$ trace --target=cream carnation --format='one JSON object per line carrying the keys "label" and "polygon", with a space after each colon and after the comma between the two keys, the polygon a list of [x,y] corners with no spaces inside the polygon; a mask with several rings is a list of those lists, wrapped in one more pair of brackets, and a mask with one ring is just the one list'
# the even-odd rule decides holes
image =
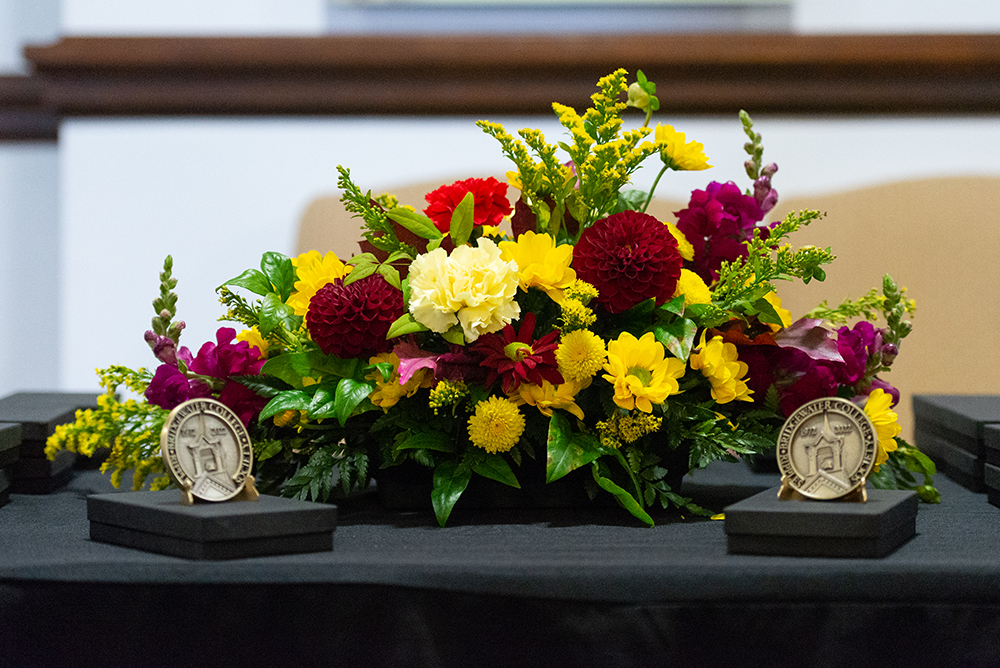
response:
{"label": "cream carnation", "polygon": [[455,249],[450,256],[440,248],[419,256],[412,263],[409,270],[410,302],[409,309],[416,320],[434,332],[444,333],[457,324],[461,325],[466,341],[471,342],[483,334],[498,331],[520,315],[520,307],[514,300],[519,280],[517,262],[501,260],[498,245],[487,239],[480,239],[478,247],[462,246]]}

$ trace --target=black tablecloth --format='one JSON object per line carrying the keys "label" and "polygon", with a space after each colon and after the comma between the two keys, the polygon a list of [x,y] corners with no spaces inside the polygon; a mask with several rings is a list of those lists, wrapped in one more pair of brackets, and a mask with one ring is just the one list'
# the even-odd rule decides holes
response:
{"label": "black tablecloth", "polygon": [[[195,562],[89,541],[85,496],[112,490],[105,476],[82,471],[67,487],[47,496],[14,495],[0,516],[0,666],[65,665],[444,665],[448,666],[703,665],[835,666],[880,665],[1000,666],[1000,509],[939,475],[943,504],[919,507],[916,536],[884,560],[728,556],[723,522],[665,517],[652,529],[638,524],[622,509],[457,512],[444,530],[436,527],[431,513],[388,513],[367,500],[343,507],[332,552],[215,562]],[[776,483],[776,476],[757,476],[738,464],[696,472],[690,488],[732,484],[748,488]]]}

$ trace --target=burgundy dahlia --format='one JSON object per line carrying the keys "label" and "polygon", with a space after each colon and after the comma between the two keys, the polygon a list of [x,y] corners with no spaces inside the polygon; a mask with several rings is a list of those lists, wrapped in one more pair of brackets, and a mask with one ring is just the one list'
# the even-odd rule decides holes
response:
{"label": "burgundy dahlia", "polygon": [[385,338],[391,324],[403,314],[403,293],[392,287],[380,274],[373,274],[345,286],[341,278],[320,288],[310,302],[306,318],[307,328],[312,338],[324,353],[342,358],[364,357],[391,350],[392,344]]}
{"label": "burgundy dahlia", "polygon": [[598,300],[609,312],[618,313],[650,298],[654,298],[659,306],[673,297],[680,274],[682,262],[677,243],[667,226],[652,216],[634,211],[625,211],[597,221],[583,233],[574,249],[573,266],[579,278],[595,286],[599,293]]}

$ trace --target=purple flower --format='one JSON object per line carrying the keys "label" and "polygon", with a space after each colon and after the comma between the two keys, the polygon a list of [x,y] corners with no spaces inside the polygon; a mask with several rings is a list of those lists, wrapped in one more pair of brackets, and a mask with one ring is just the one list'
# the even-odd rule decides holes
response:
{"label": "purple flower", "polygon": [[159,366],[146,390],[145,397],[148,403],[170,411],[178,405],[190,399],[210,396],[210,390],[202,383],[193,383],[174,366],[164,363]]}
{"label": "purple flower", "polygon": [[734,182],[723,183],[712,182],[703,190],[694,190],[689,201],[688,208],[674,213],[678,218],[677,227],[694,247],[693,270],[710,285],[717,279],[722,261],[732,261],[747,254],[744,242],[751,238],[757,223],[763,219],[765,212],[754,197],[743,194]]}

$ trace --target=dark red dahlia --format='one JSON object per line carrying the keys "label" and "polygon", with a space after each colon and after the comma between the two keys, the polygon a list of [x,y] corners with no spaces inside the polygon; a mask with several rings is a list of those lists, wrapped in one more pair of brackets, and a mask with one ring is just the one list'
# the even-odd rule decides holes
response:
{"label": "dark red dahlia", "polygon": [[579,278],[595,286],[599,292],[598,301],[611,313],[620,313],[651,297],[660,305],[673,297],[680,274],[682,262],[677,243],[667,226],[652,216],[634,211],[625,211],[597,221],[584,231],[574,249],[573,266]]}
{"label": "dark red dahlia", "polygon": [[391,324],[403,314],[403,293],[392,287],[380,274],[373,274],[345,286],[341,278],[320,288],[311,300],[306,317],[306,323],[310,335],[324,353],[342,358],[366,357],[376,353],[389,351],[393,345],[385,337]]}
{"label": "dark red dahlia", "polygon": [[499,378],[502,380],[503,391],[508,394],[516,391],[522,382],[540,385],[546,380],[555,385],[563,384],[564,380],[558,370],[555,354],[559,332],[555,329],[538,340],[533,340],[535,321],[535,313],[529,312],[522,318],[520,327],[516,334],[513,325],[506,325],[500,333],[482,335],[475,345],[475,350],[485,356],[481,364],[488,369],[486,385],[490,385]]}
{"label": "dark red dahlia", "polygon": [[452,213],[468,192],[472,192],[474,200],[474,225],[499,225],[504,216],[511,214],[513,210],[507,196],[508,185],[491,177],[485,179],[471,178],[438,188],[425,196],[428,205],[423,212],[433,220],[439,230],[446,233],[450,230]]}

